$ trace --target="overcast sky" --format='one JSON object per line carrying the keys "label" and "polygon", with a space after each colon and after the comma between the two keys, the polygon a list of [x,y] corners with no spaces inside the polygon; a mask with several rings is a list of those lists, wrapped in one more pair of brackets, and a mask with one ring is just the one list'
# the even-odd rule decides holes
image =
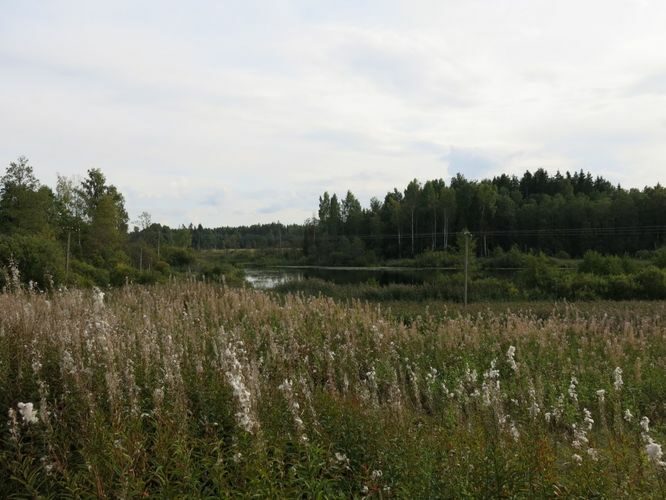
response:
{"label": "overcast sky", "polygon": [[81,175],[96,166],[124,193],[131,219],[146,210],[159,222],[175,225],[193,223],[214,226],[276,221],[301,223],[317,209],[317,198],[325,190],[342,194],[349,188],[364,202],[395,187],[404,188],[410,179],[449,178],[459,172],[472,179],[542,167],[552,172],[585,169],[631,188],[666,182],[666,3],[662,1],[538,1],[309,1],[62,1],[0,0],[0,162],[4,166],[21,155],[28,156],[40,180],[54,187],[56,175]]}

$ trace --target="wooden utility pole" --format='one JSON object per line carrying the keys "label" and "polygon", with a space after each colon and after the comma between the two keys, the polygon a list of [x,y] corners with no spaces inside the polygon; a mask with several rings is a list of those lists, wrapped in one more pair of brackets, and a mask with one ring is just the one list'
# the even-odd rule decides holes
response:
{"label": "wooden utility pole", "polygon": [[70,265],[70,253],[71,235],[71,231],[68,231],[67,238],[67,244],[66,265],[66,278],[68,278],[69,269]]}
{"label": "wooden utility pole", "polygon": [[466,230],[464,234],[465,238],[465,250],[464,273],[464,305],[467,306],[468,300],[468,271],[469,249],[469,232]]}

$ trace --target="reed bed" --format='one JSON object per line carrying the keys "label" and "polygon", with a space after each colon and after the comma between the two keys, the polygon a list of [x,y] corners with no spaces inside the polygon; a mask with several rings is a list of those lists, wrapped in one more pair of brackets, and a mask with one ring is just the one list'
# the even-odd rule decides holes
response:
{"label": "reed bed", "polygon": [[130,286],[111,291],[70,290],[44,294],[22,289],[0,295],[0,407],[7,419],[0,432],[0,496],[65,498],[204,497],[434,498],[583,496],[664,498],[666,466],[660,447],[666,440],[666,308],[662,302],[614,311],[607,303],[581,312],[576,306],[557,307],[550,316],[492,311],[453,316],[423,314],[408,322],[399,321],[379,305],[299,295],[277,295],[194,282],[151,287]]}

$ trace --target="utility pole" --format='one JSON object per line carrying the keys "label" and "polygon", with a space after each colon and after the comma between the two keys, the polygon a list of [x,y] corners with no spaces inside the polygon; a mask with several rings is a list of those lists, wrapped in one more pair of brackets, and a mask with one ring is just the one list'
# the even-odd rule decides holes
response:
{"label": "utility pole", "polygon": [[67,245],[66,266],[66,278],[68,278],[69,269],[70,265],[70,254],[71,234],[71,230],[68,230],[67,239]]}
{"label": "utility pole", "polygon": [[464,273],[464,305],[467,306],[468,300],[468,277],[469,243],[469,235],[470,235],[469,231],[465,230],[464,234],[465,238],[465,250]]}

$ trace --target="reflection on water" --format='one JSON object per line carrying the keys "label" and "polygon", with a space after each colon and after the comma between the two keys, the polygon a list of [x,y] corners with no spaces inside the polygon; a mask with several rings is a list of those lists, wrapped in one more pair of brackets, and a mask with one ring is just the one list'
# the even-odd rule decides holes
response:
{"label": "reflection on water", "polygon": [[245,280],[253,287],[257,289],[271,289],[281,284],[292,281],[299,281],[305,278],[303,276],[299,271],[292,272],[292,270],[287,271],[272,269],[245,269]]}
{"label": "reflection on water", "polygon": [[395,283],[402,284],[420,284],[433,278],[433,269],[372,268],[353,268],[310,267],[306,268],[279,268],[245,269],[245,280],[257,289],[270,289],[287,282],[314,278],[328,281],[338,284],[351,284],[372,282],[382,286]]}

